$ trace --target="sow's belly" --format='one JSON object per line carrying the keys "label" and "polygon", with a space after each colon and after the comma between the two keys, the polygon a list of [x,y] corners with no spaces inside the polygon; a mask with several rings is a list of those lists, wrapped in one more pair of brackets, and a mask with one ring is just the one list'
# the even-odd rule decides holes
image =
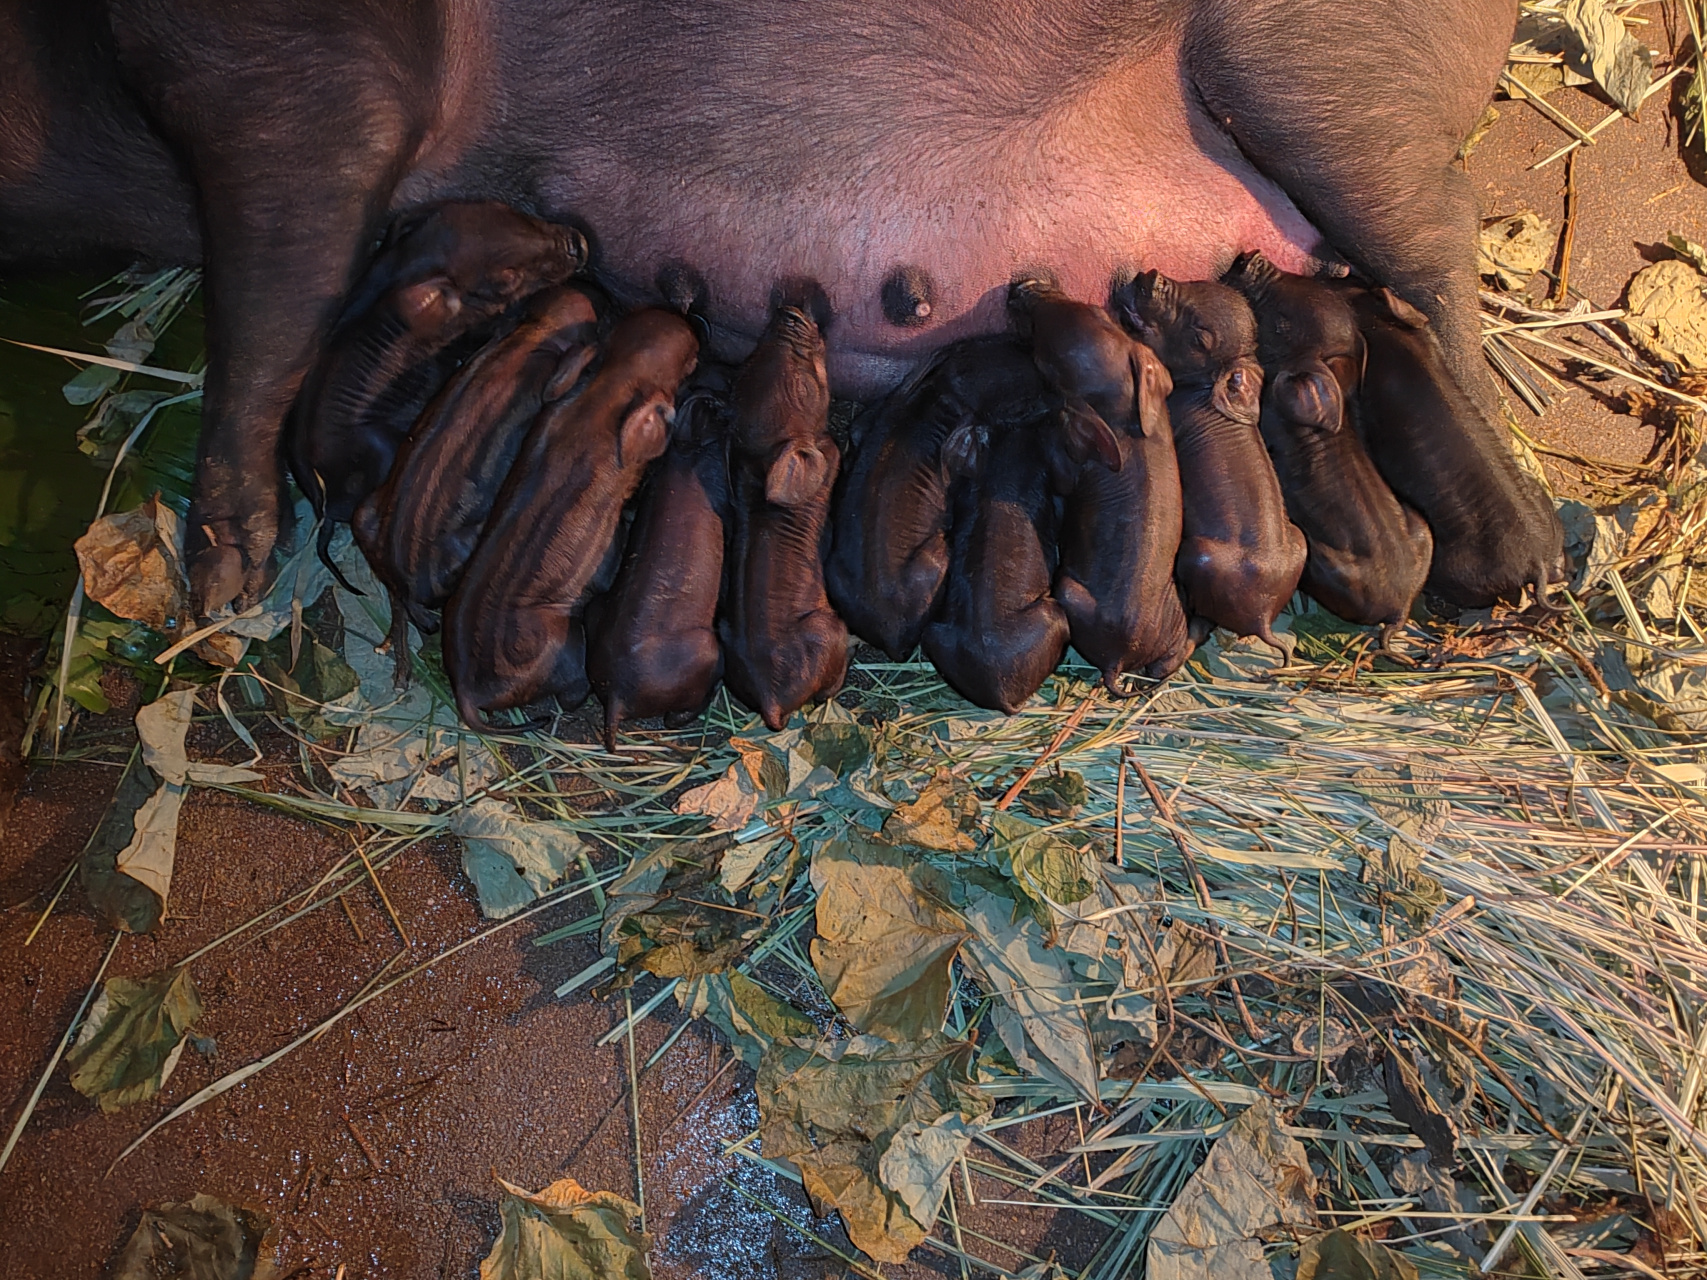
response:
{"label": "sow's belly", "polygon": [[[1181,89],[1175,58],[1163,52],[1094,80],[1027,118],[1006,110],[981,119],[976,94],[934,113],[896,110],[885,129],[883,101],[812,101],[813,86],[797,81],[788,91],[808,100],[774,116],[776,127],[725,102],[674,103],[673,116],[699,120],[698,146],[675,136],[668,118],[643,131],[626,122],[601,139],[596,128],[547,184],[546,201],[585,220],[597,237],[600,261],[620,292],[641,299],[665,264],[685,263],[705,280],[717,354],[739,359],[758,338],[779,282],[811,279],[825,290],[835,315],[828,335],[832,382],[839,395],[869,396],[897,383],[922,355],[950,340],[1003,328],[1006,285],[1019,273],[1047,273],[1076,298],[1104,301],[1115,276],[1153,267],[1181,280],[1213,277],[1241,250],[1259,249],[1284,268],[1306,269],[1319,249],[1320,236],[1278,188],[1254,170]],[[884,284],[903,272],[930,312],[899,324],[884,307]]]}

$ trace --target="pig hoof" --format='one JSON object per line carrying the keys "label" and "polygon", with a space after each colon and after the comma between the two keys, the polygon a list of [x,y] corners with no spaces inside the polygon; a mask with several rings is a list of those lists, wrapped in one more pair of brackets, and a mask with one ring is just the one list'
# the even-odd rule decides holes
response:
{"label": "pig hoof", "polygon": [[934,284],[929,274],[921,268],[909,266],[898,268],[887,277],[881,286],[880,301],[884,316],[892,324],[905,328],[918,327],[927,323],[933,311],[934,299]]}
{"label": "pig hoof", "polygon": [[206,547],[196,554],[190,566],[189,575],[193,606],[198,616],[202,616],[231,603],[242,593],[245,585],[245,572],[242,554],[235,545],[223,544]]}

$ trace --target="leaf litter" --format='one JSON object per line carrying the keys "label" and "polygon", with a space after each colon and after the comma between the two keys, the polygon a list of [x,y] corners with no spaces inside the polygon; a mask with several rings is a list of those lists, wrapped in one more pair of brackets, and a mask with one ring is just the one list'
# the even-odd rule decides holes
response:
{"label": "leaf litter", "polygon": [[[1495,613],[1414,625],[1400,642],[1412,665],[1355,657],[1361,633],[1305,604],[1282,620],[1295,645],[1281,660],[1212,641],[1168,687],[1115,703],[1072,665],[1012,719],[969,710],[921,663],[857,665],[854,691],[772,735],[724,699],[696,726],[631,734],[621,756],[571,738],[466,733],[449,710],[430,652],[417,649],[417,683],[393,689],[382,598],[332,594],[343,629],[304,626],[307,573],[288,566],[232,673],[173,668],[234,692],[313,643],[349,667],[355,685],[298,680],[293,703],[233,699],[330,735],[304,734],[318,796],[266,795],[269,804],[410,839],[459,826],[516,888],[514,921],[565,895],[603,891],[604,991],[639,988],[636,1021],[668,997],[718,1030],[758,1077],[759,1127],[727,1150],[800,1180],[874,1260],[934,1249],[996,1273],[1019,1274],[1028,1255],[949,1229],[961,1177],[982,1196],[1054,1203],[1104,1233],[1076,1277],[1115,1280],[1141,1258],[1189,1269],[1209,1250],[1318,1276],[1465,1269],[1511,1218],[1521,1249],[1544,1252],[1564,1226],[1511,1192],[1508,1179],[1580,1207],[1615,1204],[1637,1186],[1666,1214],[1665,1256],[1681,1267],[1707,1235],[1690,1190],[1707,1176],[1707,1137],[1695,1126],[1704,1091],[1689,1016],[1707,987],[1698,888],[1707,833],[1688,698],[1707,651],[1691,619],[1688,469],[1645,507],[1590,509],[1579,543],[1597,569],[1565,615],[1539,632]],[[1000,1131],[1079,1107],[1086,1137],[1039,1164],[1019,1163]],[[1126,783],[1135,757],[1168,801],[1163,814]],[[164,1039],[136,1057],[149,1080]],[[997,805],[1024,777],[1018,814]],[[225,1078],[248,1078],[288,1047]],[[1264,1187],[1263,1214],[1240,1192]]]}

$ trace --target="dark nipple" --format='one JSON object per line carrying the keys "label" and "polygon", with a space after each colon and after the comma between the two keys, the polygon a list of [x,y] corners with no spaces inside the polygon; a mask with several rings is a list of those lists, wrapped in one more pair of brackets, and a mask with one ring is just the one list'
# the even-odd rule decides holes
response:
{"label": "dark nipple", "polygon": [[888,322],[901,327],[916,327],[927,323],[932,314],[934,299],[934,286],[928,273],[917,267],[901,267],[893,271],[885,280],[881,288],[880,300],[883,312]]}

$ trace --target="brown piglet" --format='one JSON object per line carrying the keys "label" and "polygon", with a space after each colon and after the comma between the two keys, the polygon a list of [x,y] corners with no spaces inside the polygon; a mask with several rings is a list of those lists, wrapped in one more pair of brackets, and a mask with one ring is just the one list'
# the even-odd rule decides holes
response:
{"label": "brown piglet", "polygon": [[605,745],[614,751],[619,728],[626,718],[698,714],[709,703],[723,671],[715,625],[722,578],[728,498],[726,447],[721,410],[707,395],[690,396],[680,408],[666,453],[647,479],[613,588],[587,606],[587,671],[590,684],[605,708]]}
{"label": "brown piglet", "polygon": [[731,497],[723,615],[719,623],[728,689],[777,731],[800,706],[834,696],[844,680],[848,662],[848,630],[828,601],[823,566],[829,509],[841,455],[828,430],[829,393],[824,341],[819,324],[805,307],[786,304],[775,306],[765,334],[737,377],[732,392],[729,456]]}
{"label": "brown piglet", "polygon": [[1280,271],[1259,254],[1246,254],[1237,261],[1225,280],[1248,298],[1259,322],[1258,352],[1267,377],[1259,425],[1285,497],[1288,516],[1304,531],[1310,547],[1301,585],[1304,591],[1346,621],[1383,627],[1383,644],[1405,619],[1428,573],[1434,540],[1419,514],[1399,501],[1375,467],[1352,420],[1366,350],[1348,299],[1336,285]]}
{"label": "brown piglet", "polygon": [[952,487],[947,576],[935,614],[922,633],[923,651],[950,686],[975,705],[1014,714],[1027,702],[1062,659],[1069,637],[1068,618],[1051,594],[1055,517],[1044,438],[1056,426],[1045,418],[992,431],[986,445],[960,459]]}
{"label": "brown piglet", "polygon": [[1116,304],[1127,324],[1160,356],[1174,383],[1168,409],[1183,495],[1183,535],[1174,570],[1191,619],[1192,640],[1200,643],[1215,625],[1280,646],[1271,626],[1296,589],[1305,565],[1308,544],[1302,532],[1287,519],[1284,497],[1258,427],[1263,370],[1257,360],[1257,323],[1242,295],[1218,282],[1177,282],[1151,270],[1117,293]]}
{"label": "brown piglet", "polygon": [[454,376],[427,407],[383,485],[361,502],[351,523],[355,537],[378,576],[401,596],[417,628],[430,633],[438,628],[432,612],[441,608],[456,586],[529,427],[545,405],[568,395],[597,351],[595,301],[581,288],[565,285],[544,290],[529,300],[515,329],[487,345]]}
{"label": "brown piglet", "polygon": [[1462,607],[1484,607],[1502,599],[1515,601],[1526,589],[1546,608],[1549,585],[1568,576],[1561,521],[1540,485],[1519,466],[1500,429],[1490,423],[1450,374],[1442,348],[1425,316],[1390,290],[1346,286],[1369,353],[1356,418],[1361,437],[1379,471],[1399,497],[1423,513],[1435,538],[1427,587]]}
{"label": "brown piglet", "polygon": [[320,359],[307,378],[292,415],[288,446],[293,474],[323,520],[320,545],[324,557],[333,521],[349,521],[361,501],[387,478],[397,452],[429,400],[514,304],[541,288],[564,281],[587,261],[587,243],[574,228],[543,222],[496,203],[452,201],[400,222],[350,297]]}
{"label": "brown piglet", "polygon": [[1051,470],[1065,499],[1054,593],[1070,623],[1074,648],[1103,673],[1105,687],[1118,696],[1128,696],[1121,677],[1134,673],[1161,680],[1183,664],[1193,648],[1173,571],[1182,536],[1182,497],[1167,408],[1171,377],[1155,354],[1120,328],[1104,309],[1067,298],[1036,282],[1021,282],[1010,288],[1009,307],[1041,373],[1065,403],[1050,451]]}
{"label": "brown piglet", "polygon": [[507,478],[462,579],[445,610],[443,657],[461,715],[472,727],[483,727],[483,713],[515,708],[554,694],[561,704],[577,705],[587,694],[581,613],[617,536],[624,505],[635,492],[649,463],[665,451],[678,386],[695,368],[699,345],[693,329],[679,314],[658,308],[631,312],[615,325],[595,373],[579,396],[550,405],[537,417]]}

